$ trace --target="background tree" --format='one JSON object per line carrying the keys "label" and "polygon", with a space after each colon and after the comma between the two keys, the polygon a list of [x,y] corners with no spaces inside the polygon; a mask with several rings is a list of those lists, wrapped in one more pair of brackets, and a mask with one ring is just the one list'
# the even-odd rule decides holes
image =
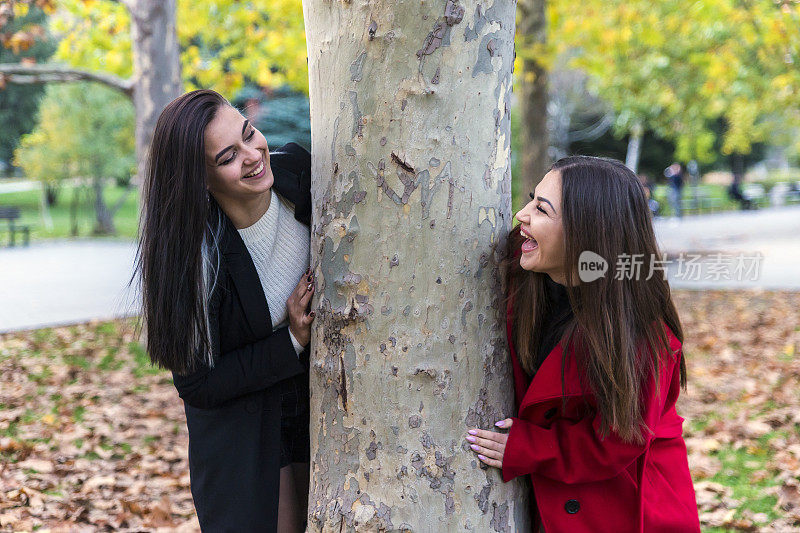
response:
{"label": "background tree", "polygon": [[547,171],[550,165],[548,120],[548,75],[547,56],[545,49],[547,32],[546,5],[545,0],[518,0],[518,23],[516,39],[520,58],[520,72],[518,76],[518,84],[520,89],[519,104],[521,126],[519,130],[521,154],[521,187],[526,191],[532,191]]}
{"label": "background tree", "polygon": [[[105,86],[91,83],[57,84],[48,86],[40,108],[40,121],[35,131],[23,137],[16,153],[16,162],[28,176],[37,176],[50,185],[67,178],[81,178],[91,185],[95,216],[93,233],[103,235],[115,234],[113,216],[125,200],[125,195],[111,207],[106,204],[103,194],[106,182],[111,178],[124,179],[130,177],[136,166],[134,139],[134,111],[131,102],[121,94]],[[77,227],[74,215],[80,189],[73,188],[73,232]]]}
{"label": "background tree", "polygon": [[[199,87],[212,88],[231,98],[248,78],[263,86],[285,85],[307,91],[306,65],[302,13],[300,3],[290,0],[254,0],[246,3],[230,0],[61,0],[55,12],[52,2],[44,2],[53,14],[52,28],[62,38],[52,65],[0,64],[0,76],[7,83],[45,83],[57,81],[93,80],[108,85],[133,98],[136,111],[137,159],[141,165],[157,117],[164,105],[183,91]],[[42,0],[18,0],[1,4],[11,6],[6,25],[25,10],[25,5]]]}
{"label": "background tree", "polygon": [[[29,87],[14,85],[9,85],[2,89],[0,101],[0,162],[10,163],[12,156],[21,135],[29,133],[35,125],[39,102],[43,93],[43,87]],[[0,41],[6,45],[0,47],[0,63],[39,62],[47,60],[56,49],[56,42],[43,30],[40,38],[36,39],[26,31],[30,26],[42,27],[46,20],[46,15],[41,8],[34,6],[27,13],[6,24],[0,32]],[[0,75],[0,86],[4,83]]]}
{"label": "background tree", "polygon": [[776,124],[797,124],[800,75],[794,65],[799,61],[798,48],[800,4],[793,2],[714,0],[687,5],[675,0],[612,2],[593,0],[584,3],[577,15],[573,4],[562,0],[550,2],[551,40],[557,45],[556,54],[567,54],[572,58],[570,64],[590,74],[592,87],[602,99],[610,103],[616,112],[615,132],[630,137],[629,162],[636,163],[641,132],[650,130],[675,143],[677,159],[708,161],[714,158],[715,124],[720,117],[726,124],[722,145],[723,153],[747,152],[753,143],[761,141]]}
{"label": "background tree", "polygon": [[[113,43],[120,40],[116,36],[121,28],[114,23],[129,17],[131,37],[129,48],[132,52],[134,67],[128,77],[121,77],[118,72],[125,69],[124,60],[112,54],[106,55],[108,46],[93,48],[94,57],[115,72],[88,69],[86,64],[79,67],[54,64],[1,64],[0,71],[6,83],[31,84],[85,80],[102,83],[132,98],[136,108],[136,136],[137,160],[141,166],[158,115],[163,107],[181,92],[180,67],[178,60],[178,46],[175,30],[175,0],[121,0],[115,1],[65,0],[59,3],[59,13],[67,16],[78,14],[90,15],[94,22],[85,34],[90,41],[99,32],[105,32],[107,41]],[[80,50],[68,48],[73,41],[67,38],[62,40],[55,59],[63,59],[65,47],[69,50],[68,58],[76,61],[81,57]],[[10,20],[23,13],[29,3],[38,3],[38,0],[11,1]],[[44,7],[53,12],[52,2],[46,2]]]}
{"label": "background tree", "polygon": [[308,94],[286,86],[276,89],[258,87],[249,82],[245,87],[238,91],[232,103],[244,111],[247,118],[265,135],[270,147],[277,147],[289,142],[295,142],[311,150],[311,130]]}
{"label": "background tree", "polygon": [[312,477],[309,506],[310,531],[395,530],[434,531],[528,531],[530,506],[521,482],[502,484],[498,470],[483,468],[463,439],[470,426],[488,427],[513,412],[513,391],[505,341],[503,297],[493,245],[501,245],[510,227],[510,138],[509,115],[514,28],[514,2],[496,2],[491,8],[476,0],[404,4],[392,0],[304,1],[311,87],[313,203],[312,251],[318,285],[311,360]]}

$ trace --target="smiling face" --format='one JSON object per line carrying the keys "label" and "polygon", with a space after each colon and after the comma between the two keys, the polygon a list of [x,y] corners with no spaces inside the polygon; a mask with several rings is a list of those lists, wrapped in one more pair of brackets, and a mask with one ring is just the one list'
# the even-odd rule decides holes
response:
{"label": "smiling face", "polygon": [[213,120],[209,123],[204,132],[205,152],[208,179],[207,183],[208,189],[221,204],[239,200],[245,200],[266,193],[273,185],[273,176],[270,165],[267,141],[261,133],[233,107],[222,104]]}
{"label": "smiling face", "polygon": [[565,284],[565,235],[562,220],[562,188],[560,172],[553,170],[545,175],[532,194],[532,200],[515,215],[520,223],[521,234],[527,239],[522,243],[520,264],[523,269],[548,274],[555,282]]}

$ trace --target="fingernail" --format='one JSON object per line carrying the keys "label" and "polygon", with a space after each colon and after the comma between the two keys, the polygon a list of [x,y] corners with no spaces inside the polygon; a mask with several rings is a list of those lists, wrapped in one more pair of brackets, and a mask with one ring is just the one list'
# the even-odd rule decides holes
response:
{"label": "fingernail", "polygon": [[310,290],[312,289],[312,285],[310,282],[307,287],[307,290],[311,291]]}
{"label": "fingernail", "polygon": [[484,456],[479,454],[478,457],[479,459],[483,461],[487,460],[488,459]]}
{"label": "fingernail", "polygon": [[499,421],[494,424],[499,427],[503,427],[505,425],[505,421],[503,420]]}
{"label": "fingernail", "polygon": [[466,437],[466,440],[473,443],[476,442],[476,437],[471,436],[467,436],[469,437]]}
{"label": "fingernail", "polygon": [[473,444],[469,446],[471,447],[470,448],[476,451],[480,450],[479,449],[479,447],[477,445]]}
{"label": "fingernail", "polygon": [[471,435],[476,435],[477,433],[477,431],[475,430],[470,430],[467,432]]}

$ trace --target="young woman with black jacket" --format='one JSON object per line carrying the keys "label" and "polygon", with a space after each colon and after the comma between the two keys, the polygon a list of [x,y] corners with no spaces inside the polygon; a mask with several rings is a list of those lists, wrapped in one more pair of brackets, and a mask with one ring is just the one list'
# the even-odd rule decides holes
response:
{"label": "young woman with black jacket", "polygon": [[219,94],[203,89],[179,97],[165,108],[157,123],[148,162],[137,264],[142,286],[143,313],[149,355],[154,363],[172,371],[177,391],[184,402],[189,434],[189,460],[192,493],[201,528],[206,532],[302,531],[306,513],[309,470],[308,399],[308,345],[314,313],[307,312],[315,286],[309,266],[310,183],[310,153],[292,142],[271,153],[263,135]]}

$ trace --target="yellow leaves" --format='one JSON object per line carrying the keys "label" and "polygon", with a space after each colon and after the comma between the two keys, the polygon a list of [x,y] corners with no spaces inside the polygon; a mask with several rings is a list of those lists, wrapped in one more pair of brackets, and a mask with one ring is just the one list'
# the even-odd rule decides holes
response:
{"label": "yellow leaves", "polygon": [[26,31],[18,31],[11,36],[5,44],[7,48],[9,48],[17,55],[24,51],[27,51],[35,42],[34,36]]}
{"label": "yellow leaves", "polygon": [[532,71],[525,71],[523,74],[523,78],[525,82],[529,84],[533,84],[536,80],[536,76],[534,72]]}
{"label": "yellow leaves", "polygon": [[657,103],[660,107],[665,108],[678,101],[678,100],[673,90],[669,87],[665,87],[657,96]]}
{"label": "yellow leaves", "polygon": [[194,79],[201,87],[212,87],[230,96],[249,78],[272,87],[287,83],[296,89],[307,91],[306,45],[303,26],[302,3],[292,0],[256,0],[245,3],[228,0],[178,0],[178,24],[179,38],[184,47],[181,59],[184,79]]}
{"label": "yellow leaves", "polygon": [[[726,136],[726,150],[748,150],[751,143],[764,138],[767,127],[758,118],[781,109],[800,107],[800,69],[795,68],[800,59],[800,4],[792,3],[791,16],[779,11],[771,0],[755,0],[744,5],[736,0],[706,0],[702,2],[681,3],[674,0],[586,0],[578,13],[573,2],[566,0],[549,1],[550,26],[548,34],[558,53],[565,53],[571,58],[569,66],[585,70],[601,98],[609,102],[620,116],[630,113],[641,115],[647,126],[676,141],[681,158],[708,157],[713,149],[712,126],[720,116],[735,122]],[[741,105],[747,106],[739,110],[732,109]]]}
{"label": "yellow leaves", "polygon": [[105,1],[61,0],[58,13],[51,18],[51,29],[63,37],[54,56],[55,61],[63,62],[79,68],[107,72],[124,78],[132,75],[132,47],[130,37],[130,17],[126,9],[120,4]]}
{"label": "yellow leaves", "polygon": [[747,46],[754,44],[758,40],[759,36],[756,32],[754,27],[750,24],[743,24],[740,28],[740,38]]}
{"label": "yellow leaves", "polygon": [[14,16],[20,18],[24,17],[28,14],[29,10],[29,4],[22,2],[16,2],[11,4],[14,10]]}
{"label": "yellow leaves", "polygon": [[796,72],[788,73],[781,74],[773,78],[770,83],[770,86],[774,91],[779,101],[785,101],[797,96],[795,91],[797,91],[800,84],[800,75]]}
{"label": "yellow leaves", "polygon": [[127,59],[120,51],[113,50],[104,55],[105,70],[112,72],[118,72],[125,68]]}
{"label": "yellow leaves", "polygon": [[796,349],[796,345],[794,343],[790,343],[785,345],[783,352],[784,357],[788,359],[790,359],[794,358]]}
{"label": "yellow leaves", "polygon": [[752,143],[760,141],[764,138],[764,132],[756,123],[761,114],[761,110],[758,102],[740,97],[735,100],[726,114],[729,127],[724,136],[722,151],[725,154],[739,153],[746,154],[750,152]]}
{"label": "yellow leaves", "polygon": [[621,27],[618,39],[619,44],[624,44],[628,42],[633,38],[634,33],[632,27],[626,26],[622,28]]}

